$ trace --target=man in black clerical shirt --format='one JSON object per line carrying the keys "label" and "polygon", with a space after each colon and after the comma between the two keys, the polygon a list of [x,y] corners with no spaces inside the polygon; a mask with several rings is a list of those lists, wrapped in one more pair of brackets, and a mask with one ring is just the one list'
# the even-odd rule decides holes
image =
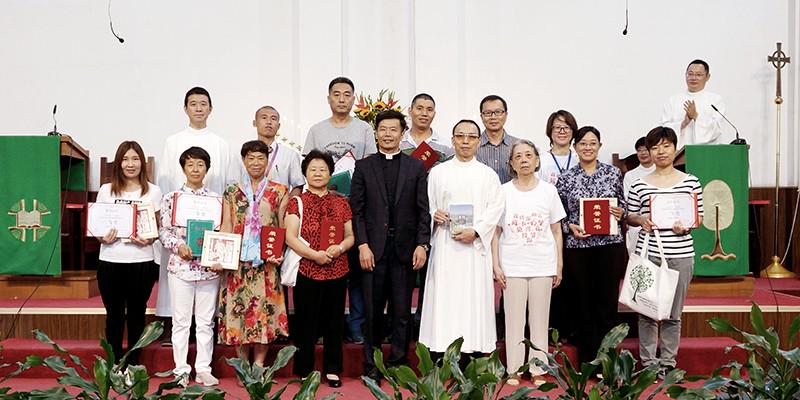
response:
{"label": "man in black clerical shirt", "polygon": [[373,347],[381,348],[383,309],[388,301],[391,316],[391,352],[386,364],[393,366],[406,364],[410,333],[411,299],[414,283],[415,272],[425,264],[430,237],[430,218],[427,191],[427,176],[423,162],[400,152],[400,143],[407,124],[402,113],[390,110],[383,112],[376,117],[376,135],[379,152],[357,161],[352,179],[350,200],[353,216],[353,224],[362,272],[362,280],[366,319],[364,327],[365,374],[380,384],[380,376],[374,365]]}

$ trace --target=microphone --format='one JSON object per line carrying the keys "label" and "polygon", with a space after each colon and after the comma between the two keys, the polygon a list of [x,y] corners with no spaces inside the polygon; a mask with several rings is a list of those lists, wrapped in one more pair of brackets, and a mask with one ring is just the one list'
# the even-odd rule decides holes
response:
{"label": "microphone", "polygon": [[738,130],[732,122],[722,113],[721,113],[715,105],[711,104],[712,109],[722,116],[725,121],[734,128],[736,135],[736,139],[731,142],[730,144],[741,145],[745,145],[747,144],[745,139],[741,138],[740,138]]}
{"label": "microphone", "polygon": [[109,24],[112,35],[116,37],[117,39],[121,44],[124,43],[124,39],[117,35],[115,31],[114,30],[113,23],[111,15],[111,0],[109,0],[108,3],[108,12]]}
{"label": "microphone", "polygon": [[61,136],[61,135],[57,130],[56,111],[57,113],[57,104],[55,104],[53,108],[52,114],[54,123],[54,127],[52,132],[48,132],[48,136]]}
{"label": "microphone", "polygon": [[628,1],[626,0],[625,19],[625,26],[623,32],[622,30],[622,35],[627,35],[628,31]]}

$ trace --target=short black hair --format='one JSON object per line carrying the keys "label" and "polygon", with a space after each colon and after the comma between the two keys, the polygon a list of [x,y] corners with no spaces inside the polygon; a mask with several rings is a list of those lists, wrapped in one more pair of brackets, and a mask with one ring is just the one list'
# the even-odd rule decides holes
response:
{"label": "short black hair", "polygon": [[250,153],[255,152],[259,152],[263,154],[268,157],[271,149],[267,144],[259,140],[253,140],[244,143],[241,148],[240,154],[243,159]]}
{"label": "short black hair", "polygon": [[692,61],[687,65],[687,71],[690,66],[696,64],[702,65],[704,67],[706,74],[710,74],[710,69],[708,63],[703,60],[699,59],[696,59]]}
{"label": "short black hair", "polygon": [[601,135],[598,129],[592,126],[584,126],[579,129],[575,133],[573,137],[573,143],[578,143],[586,134],[590,133],[594,133],[599,141],[601,139]]}
{"label": "short black hair", "polygon": [[339,83],[343,83],[349,85],[352,91],[354,92],[354,86],[353,82],[349,78],[340,76],[341,77],[337,77],[330,81],[328,88],[328,92],[330,93],[334,85]]}
{"label": "short black hair", "polygon": [[641,136],[635,143],[635,147],[634,148],[637,152],[639,148],[643,146],[646,147],[646,138],[645,136]]}
{"label": "short black hair", "polygon": [[553,144],[552,135],[552,129],[555,122],[558,118],[562,118],[570,128],[574,135],[578,128],[575,117],[569,112],[565,110],[558,110],[552,113],[551,114],[548,119],[546,129],[546,135],[549,140],[551,148]]}
{"label": "short black hair", "polygon": [[673,143],[673,145],[677,147],[678,138],[674,130],[668,127],[661,126],[652,129],[645,137],[646,143],[647,148],[649,149],[657,145],[662,139]]}
{"label": "short black hair", "polygon": [[207,97],[209,102],[209,107],[213,107],[212,105],[211,98],[209,93],[205,88],[201,87],[194,87],[187,91],[184,98],[184,107],[187,107],[188,103],[188,100],[189,96],[194,95],[203,95]]}
{"label": "short black hair", "polygon": [[194,146],[187,149],[180,155],[179,159],[179,163],[182,169],[185,167],[185,164],[188,159],[198,159],[204,161],[207,170],[210,169],[210,156],[208,152],[200,147]]}
{"label": "short black hair", "polygon": [[306,176],[307,170],[310,162],[316,159],[320,159],[324,161],[329,169],[329,172],[332,176],[334,169],[334,161],[332,155],[328,152],[322,151],[317,149],[313,149],[306,155],[301,164],[302,175]]}
{"label": "short black hair", "polygon": [[405,117],[402,113],[395,110],[385,110],[378,114],[375,118],[375,127],[376,131],[381,122],[388,119],[396,119],[400,121],[402,131],[405,131],[407,128],[407,123]]}
{"label": "short black hair", "polygon": [[497,95],[488,95],[481,100],[479,108],[479,112],[483,112],[482,107],[484,103],[491,101],[499,100],[502,103],[504,111],[508,112],[507,104],[505,100],[501,97]]}
{"label": "short black hair", "polygon": [[435,107],[436,103],[432,96],[426,93],[420,93],[416,95],[415,95],[412,100],[411,104],[412,108],[416,102],[417,101],[422,99],[432,101]]}
{"label": "short black hair", "polygon": [[457,126],[463,123],[468,123],[473,125],[477,128],[479,135],[481,131],[481,130],[479,125],[473,120],[469,119],[462,119],[455,124],[452,129],[452,135],[455,135],[455,130]]}

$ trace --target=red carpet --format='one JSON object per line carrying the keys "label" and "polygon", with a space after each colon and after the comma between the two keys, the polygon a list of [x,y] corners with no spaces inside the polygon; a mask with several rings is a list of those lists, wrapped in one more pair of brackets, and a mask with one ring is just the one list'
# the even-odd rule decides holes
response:
{"label": "red carpet", "polygon": [[[800,279],[774,279],[770,280],[759,278],[755,280],[753,297],[729,297],[697,298],[689,297],[686,301],[686,306],[749,306],[751,301],[755,301],[762,306],[791,306],[800,307]],[[87,299],[31,299],[25,304],[25,309],[38,308],[103,308],[101,297],[97,296]],[[16,298],[12,299],[0,298],[0,309],[20,308],[24,299]],[[148,308],[156,308],[157,285],[153,288],[148,304]],[[496,287],[495,293],[496,307],[499,303],[500,289]],[[412,307],[416,308],[417,304],[416,288],[412,303]],[[290,310],[293,306],[290,291]]]}

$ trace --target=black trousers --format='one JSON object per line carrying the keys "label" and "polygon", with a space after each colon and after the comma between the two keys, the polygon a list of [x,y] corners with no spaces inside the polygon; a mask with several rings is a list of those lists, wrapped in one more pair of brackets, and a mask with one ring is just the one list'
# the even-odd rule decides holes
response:
{"label": "black trousers", "polygon": [[[557,330],[560,338],[569,340],[573,338],[575,331],[573,317],[575,306],[574,279],[571,275],[571,269],[565,267],[563,271],[561,284],[551,292],[550,313],[549,317],[550,327]],[[568,265],[568,258],[570,254],[565,248],[564,255],[564,266]],[[563,243],[566,243],[566,234],[563,238]]]}
{"label": "black trousers", "polygon": [[364,332],[365,374],[375,368],[374,359],[374,347],[380,348],[384,334],[384,308],[388,302],[388,312],[391,317],[391,351],[386,363],[391,366],[407,364],[407,356],[410,338],[411,301],[415,279],[415,272],[411,265],[401,263],[396,253],[393,240],[389,239],[386,244],[384,254],[376,263],[372,272],[362,271],[362,285],[364,297],[366,319]]}
{"label": "black trousers", "polygon": [[344,314],[347,281],[346,277],[330,280],[314,280],[298,273],[296,285],[293,291],[293,295],[295,310],[295,323],[294,342],[298,349],[294,357],[293,372],[300,377],[305,377],[314,370],[315,352],[316,341],[320,334],[323,338],[323,363],[322,374],[341,374],[343,366],[342,349]]}
{"label": "black trousers", "polygon": [[571,314],[576,317],[573,325],[575,329],[575,339],[578,349],[579,361],[584,362],[593,361],[604,336],[617,322],[617,307],[619,292],[619,282],[622,276],[621,272],[624,268],[625,247],[623,243],[587,248],[565,249],[565,268],[569,269],[573,284],[574,308]]}
{"label": "black trousers", "polygon": [[[124,331],[126,323],[128,332],[127,340],[128,348],[133,347],[143,332],[145,324],[145,315],[147,303],[159,272],[157,265],[152,261],[136,263],[115,263],[100,260],[98,264],[97,276],[100,293],[106,312],[106,320],[105,335],[115,354],[115,358],[119,360],[124,353],[122,344]],[[139,365],[140,349],[131,353],[127,360],[128,365]]]}

